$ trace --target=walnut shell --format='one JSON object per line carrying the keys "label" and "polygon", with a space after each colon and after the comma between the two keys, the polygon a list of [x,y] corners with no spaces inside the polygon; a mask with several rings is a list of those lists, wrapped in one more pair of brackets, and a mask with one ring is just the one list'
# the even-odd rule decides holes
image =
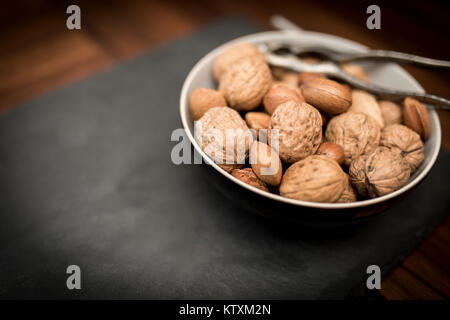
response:
{"label": "walnut shell", "polygon": [[279,105],[290,100],[292,100],[298,103],[305,102],[298,88],[281,83],[277,83],[279,84],[274,84],[264,97],[263,102],[264,108],[268,114],[272,114]]}
{"label": "walnut shell", "polygon": [[345,187],[343,192],[339,198],[336,202],[339,203],[348,203],[357,201],[357,194],[350,182],[350,179],[348,175],[346,174],[345,173],[346,178],[346,182]]}
{"label": "walnut shell", "polygon": [[193,90],[189,96],[189,108],[191,116],[194,121],[199,119],[207,110],[213,107],[222,106],[227,106],[225,99],[222,94],[218,91],[213,89],[205,88],[198,88]]}
{"label": "walnut shell", "polygon": [[335,81],[324,78],[316,77],[308,80],[302,86],[302,94],[306,102],[307,102],[323,112],[333,115],[339,114],[347,111],[351,104],[352,100],[351,90],[347,87]]}
{"label": "walnut shell", "polygon": [[321,155],[313,155],[291,165],[286,171],[282,179],[280,187],[280,195],[286,197],[305,201],[324,202],[336,202],[341,196],[344,191],[346,183],[346,176],[342,169],[336,162],[325,156]]}
{"label": "walnut shell", "polygon": [[219,90],[224,96],[229,106],[239,111],[248,111],[257,107],[261,102],[263,98],[270,88],[272,84],[272,77],[267,63],[251,56],[245,56],[231,65],[220,78],[219,86]]}
{"label": "walnut shell", "polygon": [[426,108],[418,101],[410,97],[404,99],[403,106],[403,117],[405,125],[419,134],[424,141],[428,138],[430,131],[430,125],[429,116]]}
{"label": "walnut shell", "polygon": [[305,158],[310,155],[315,153],[321,142],[322,136],[322,119],[318,110],[304,102],[299,104],[293,101],[287,101],[277,107],[271,118],[269,137],[269,144],[276,150],[283,161],[288,163],[292,163]]}
{"label": "walnut shell", "polygon": [[377,101],[374,96],[364,91],[360,90],[352,90],[352,102],[351,107],[347,110],[350,112],[362,112],[372,117],[382,129],[384,126],[384,121],[381,112],[380,108]]}
{"label": "walnut shell", "polygon": [[378,146],[380,138],[380,128],[372,117],[360,112],[348,112],[335,117],[330,120],[325,133],[326,140],[340,145],[344,151],[344,164],[348,166],[353,160],[363,154],[370,152]]}
{"label": "walnut shell", "polygon": [[211,157],[214,162],[220,164],[222,168],[229,172],[233,169],[244,163],[248,155],[249,147],[253,140],[252,135],[245,122],[241,117],[238,112],[228,107],[215,107],[208,110],[199,120],[195,122],[195,136],[203,151]]}
{"label": "walnut shell", "polygon": [[263,181],[268,184],[273,186],[277,186],[280,184],[282,176],[282,165],[279,157],[276,151],[266,144],[258,141],[255,141],[252,145],[250,151],[250,163],[255,174]]}
{"label": "walnut shell", "polygon": [[343,63],[341,66],[342,69],[347,73],[351,75],[356,78],[366,82],[370,81],[369,80],[362,67],[356,64],[352,63]]}
{"label": "walnut shell", "polygon": [[234,45],[230,47],[223,52],[217,56],[213,64],[213,75],[216,80],[219,81],[221,77],[228,68],[234,63],[242,58],[246,56],[251,56],[261,61],[265,61],[265,57],[258,49],[255,45],[250,43],[243,42]]}
{"label": "walnut shell", "polygon": [[424,158],[424,146],[419,135],[417,133],[405,126],[400,124],[394,124],[385,128],[381,133],[380,146],[384,146],[401,155],[410,166],[412,173],[416,170],[422,162]]}
{"label": "walnut shell", "polygon": [[379,101],[378,102],[385,126],[386,127],[392,124],[401,124],[403,116],[401,107],[397,104],[391,101],[383,100]]}
{"label": "walnut shell", "polygon": [[243,169],[234,169],[231,173],[233,176],[247,184],[262,190],[264,191],[268,191],[266,184],[257,177],[251,168],[245,168]]}
{"label": "walnut shell", "polygon": [[410,165],[397,153],[392,151],[388,148],[384,147],[378,147],[369,154],[363,155],[353,161],[350,166],[349,171],[351,182],[359,194],[373,198],[385,195],[401,188],[406,184],[410,176]]}

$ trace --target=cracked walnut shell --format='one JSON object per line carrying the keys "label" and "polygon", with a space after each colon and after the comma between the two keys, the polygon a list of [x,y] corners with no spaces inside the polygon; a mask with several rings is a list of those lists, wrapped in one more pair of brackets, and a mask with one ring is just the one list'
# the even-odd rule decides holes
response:
{"label": "cracked walnut shell", "polygon": [[219,86],[219,90],[224,96],[229,106],[239,111],[248,111],[254,109],[261,103],[263,98],[271,87],[272,83],[272,76],[269,68],[266,62],[251,56],[245,56],[231,65],[220,78]]}
{"label": "cracked walnut shell", "polygon": [[398,124],[394,124],[385,128],[381,133],[380,146],[384,146],[401,155],[410,166],[412,173],[416,170],[422,162],[424,158],[424,146],[419,135],[414,131],[403,125]]}
{"label": "cracked walnut shell", "polygon": [[331,203],[335,202],[340,198],[346,187],[347,179],[345,174],[341,168],[334,160],[322,155],[313,155],[291,165],[286,171],[282,179],[280,187],[280,195],[286,197],[299,200],[319,202],[326,202]]}
{"label": "cracked walnut shell", "polygon": [[397,153],[392,151],[386,147],[378,147],[369,154],[363,155],[353,161],[350,166],[349,171],[351,182],[359,194],[363,196],[373,198],[391,193],[403,187],[407,182],[410,176],[410,165]]}
{"label": "cracked walnut shell", "polygon": [[380,128],[372,117],[360,112],[348,112],[332,118],[329,123],[326,130],[325,135],[326,140],[340,145],[344,151],[344,164],[348,166],[353,160],[363,154],[370,152],[378,146],[380,138]]}
{"label": "cracked walnut shell", "polygon": [[271,119],[269,137],[269,143],[271,147],[278,151],[280,159],[288,163],[292,163],[305,158],[310,155],[314,154],[320,145],[322,138],[322,119],[319,111],[310,105],[304,102],[299,104],[291,100],[279,105],[273,114]]}

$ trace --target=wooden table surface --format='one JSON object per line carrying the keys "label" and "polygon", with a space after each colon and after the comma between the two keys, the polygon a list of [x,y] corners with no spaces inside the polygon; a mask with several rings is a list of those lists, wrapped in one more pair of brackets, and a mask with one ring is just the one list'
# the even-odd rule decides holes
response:
{"label": "wooden table surface", "polygon": [[[130,59],[143,51],[188,33],[203,25],[230,14],[238,14],[265,28],[270,28],[269,17],[275,13],[281,14],[305,29],[333,34],[354,40],[374,48],[403,51],[441,59],[450,59],[449,4],[430,1],[419,3],[412,1],[378,2],[381,9],[381,30],[367,30],[365,23],[367,18],[366,9],[369,4],[359,1],[303,1],[241,1],[219,0],[173,1],[66,1],[34,0],[2,4],[0,15],[0,111],[12,108],[18,104],[98,72],[125,59]],[[399,299],[446,299],[450,297],[450,218],[448,218],[397,267],[382,281],[382,289],[376,294],[376,298]],[[450,72],[424,70],[410,67],[408,71],[417,79],[428,92],[450,98]],[[78,4],[81,9],[82,30],[70,31],[66,28],[66,9],[69,4]],[[450,113],[439,112],[443,133],[443,147],[450,152]]]}

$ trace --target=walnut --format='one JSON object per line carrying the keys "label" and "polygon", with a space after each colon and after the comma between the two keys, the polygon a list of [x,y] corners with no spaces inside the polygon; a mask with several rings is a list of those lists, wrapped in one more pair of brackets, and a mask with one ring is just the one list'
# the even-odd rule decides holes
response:
{"label": "walnut", "polygon": [[330,120],[325,133],[326,140],[340,145],[344,151],[344,164],[348,166],[352,161],[354,159],[363,154],[370,152],[378,146],[380,138],[380,129],[379,127],[373,118],[363,113],[355,112],[348,112],[335,117]]}
{"label": "walnut", "polygon": [[198,88],[193,90],[189,96],[189,107],[191,116],[194,121],[199,119],[207,110],[213,107],[222,106],[227,106],[225,99],[221,93],[213,89],[205,88]]}
{"label": "walnut", "polygon": [[341,195],[339,198],[336,202],[339,203],[348,203],[357,201],[357,194],[350,182],[349,176],[346,174],[345,173],[346,178],[346,182],[343,193]]}
{"label": "walnut", "polygon": [[276,83],[278,84],[274,84],[264,97],[263,102],[264,108],[268,114],[272,114],[279,105],[290,100],[292,100],[298,103],[305,102],[301,94],[299,89],[295,87],[281,83]]}
{"label": "walnut", "polygon": [[257,177],[251,168],[245,168],[243,169],[234,169],[231,173],[233,176],[247,184],[262,190],[264,191],[268,191],[266,184]]}
{"label": "walnut", "polygon": [[233,45],[217,56],[213,64],[213,75],[216,80],[219,81],[221,77],[228,68],[235,62],[246,56],[251,56],[260,61],[265,61],[265,57],[258,49],[254,44],[244,42]]}
{"label": "walnut", "polygon": [[310,105],[304,102],[299,104],[291,100],[279,105],[273,114],[271,119],[269,137],[269,143],[274,149],[278,151],[280,158],[285,162],[292,163],[305,158],[310,155],[315,153],[321,142],[322,136],[322,120],[319,111]]}
{"label": "walnut", "polygon": [[385,195],[401,188],[407,183],[410,175],[410,166],[403,158],[400,154],[392,151],[388,148],[384,147],[378,147],[370,153],[361,156],[353,161],[350,166],[349,171],[351,182],[359,194],[372,198]]}
{"label": "walnut", "polygon": [[199,120],[195,122],[195,137],[201,146],[203,151],[211,157],[213,161],[217,163],[225,170],[229,172],[233,169],[244,164],[249,152],[249,147],[253,140],[252,135],[245,122],[241,117],[238,112],[228,107],[215,107],[208,110]]}
{"label": "walnut", "polygon": [[392,124],[399,124],[402,122],[402,118],[403,116],[401,107],[397,104],[393,102],[384,100],[382,100],[378,102],[384,122],[385,126],[388,126]]}
{"label": "walnut", "polygon": [[419,135],[417,133],[405,126],[400,124],[394,124],[385,128],[381,133],[380,146],[384,146],[401,155],[410,166],[412,172],[414,172],[422,162],[424,158],[424,146]]}
{"label": "walnut", "polygon": [[360,90],[352,90],[352,102],[351,107],[347,110],[350,112],[362,112],[372,117],[382,129],[384,126],[384,121],[381,112],[380,108],[374,96],[364,91]]}
{"label": "walnut", "polygon": [[250,151],[250,163],[255,174],[263,181],[268,184],[273,186],[277,186],[280,184],[282,176],[282,165],[279,157],[275,150],[266,144],[258,141],[255,141],[252,145]]}
{"label": "walnut", "polygon": [[224,96],[230,107],[231,107],[239,111],[248,111],[257,107],[261,102],[263,98],[270,88],[272,84],[272,77],[267,63],[251,56],[245,56],[231,65],[220,78],[219,86],[219,90]]}
{"label": "walnut", "polygon": [[286,171],[282,179],[280,187],[280,195],[290,198],[307,201],[324,202],[336,202],[341,196],[345,189],[347,183],[345,174],[341,168],[334,160],[322,155],[313,155],[291,165]]}

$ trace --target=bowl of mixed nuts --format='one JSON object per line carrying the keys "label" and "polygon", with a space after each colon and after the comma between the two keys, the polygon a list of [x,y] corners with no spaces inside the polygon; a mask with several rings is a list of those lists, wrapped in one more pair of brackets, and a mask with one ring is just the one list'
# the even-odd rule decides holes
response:
{"label": "bowl of mixed nuts", "polygon": [[[385,100],[318,73],[298,72],[269,65],[257,45],[261,43],[279,42],[301,46],[319,46],[353,52],[363,52],[365,47],[352,41],[329,35],[311,32],[292,32],[274,31],[254,34],[236,39],[215,49],[202,58],[193,68],[185,80],[180,97],[180,115],[187,135],[197,152],[202,156],[213,184],[228,196],[254,212],[280,220],[296,221],[312,225],[332,225],[360,221],[387,208],[413,191],[434,165],[440,149],[441,132],[437,112],[412,98],[395,101]],[[405,71],[396,64],[347,63],[341,67],[354,77],[388,87],[413,91],[423,91],[422,87]],[[304,58],[309,63],[316,63],[314,58]]]}

